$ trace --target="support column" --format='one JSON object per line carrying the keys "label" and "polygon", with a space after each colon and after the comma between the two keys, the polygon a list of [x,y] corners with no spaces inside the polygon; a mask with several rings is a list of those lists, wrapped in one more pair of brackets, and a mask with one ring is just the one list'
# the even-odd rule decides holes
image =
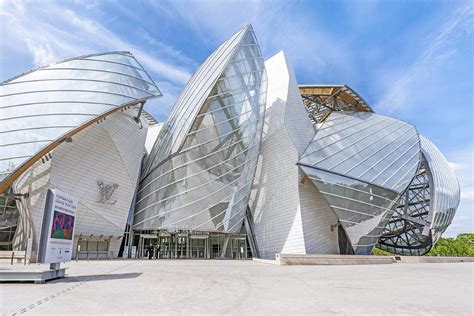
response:
{"label": "support column", "polygon": [[229,241],[230,237],[231,236],[227,234],[225,237],[224,243],[222,248],[220,258],[225,258],[226,251]]}

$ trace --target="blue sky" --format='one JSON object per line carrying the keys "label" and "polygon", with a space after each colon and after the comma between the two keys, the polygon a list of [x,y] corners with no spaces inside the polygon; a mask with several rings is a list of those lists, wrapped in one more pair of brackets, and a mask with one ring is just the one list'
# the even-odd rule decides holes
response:
{"label": "blue sky", "polygon": [[220,43],[248,23],[252,24],[266,59],[283,49],[293,65],[299,83],[347,84],[359,92],[378,113],[390,115],[416,125],[419,131],[433,141],[445,155],[457,174],[461,184],[462,200],[457,214],[446,235],[451,236],[461,232],[474,232],[474,179],[473,46],[474,6],[472,1],[375,1],[370,0],[336,1],[221,1],[217,0],[183,1],[25,1],[0,0],[0,82],[35,67],[73,56],[106,51],[129,50],[140,60],[164,93],[164,97],[148,104],[145,108],[160,121],[164,120],[171,106],[186,82],[195,70]]}

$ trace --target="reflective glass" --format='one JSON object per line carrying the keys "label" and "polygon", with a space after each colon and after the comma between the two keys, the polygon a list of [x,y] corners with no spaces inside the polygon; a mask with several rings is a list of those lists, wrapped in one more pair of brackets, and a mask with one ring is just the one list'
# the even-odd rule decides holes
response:
{"label": "reflective glass", "polygon": [[165,125],[168,129],[166,133],[160,135],[146,163],[144,177],[139,187],[134,220],[134,229],[189,229],[236,232],[240,229],[245,212],[257,158],[263,119],[264,99],[264,68],[259,49],[255,49],[256,41],[249,47],[244,39],[253,39],[253,31],[249,28],[235,36],[218,48],[199,69],[190,81],[175,105]]}

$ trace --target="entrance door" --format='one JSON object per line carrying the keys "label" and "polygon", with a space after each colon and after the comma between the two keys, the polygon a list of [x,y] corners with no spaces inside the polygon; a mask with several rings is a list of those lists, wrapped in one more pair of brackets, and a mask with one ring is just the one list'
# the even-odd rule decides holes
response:
{"label": "entrance door", "polygon": [[139,257],[144,258],[149,258],[150,252],[152,256],[154,259],[156,256],[156,252],[155,254],[157,243],[158,245],[158,237],[150,234],[145,234],[147,235],[142,235],[140,236],[139,247]]}
{"label": "entrance door", "polygon": [[200,238],[199,239],[191,238],[190,242],[191,246],[191,257],[194,258],[206,258],[207,255],[206,250],[206,239]]}
{"label": "entrance door", "polygon": [[175,255],[174,248],[174,244],[173,237],[171,236],[161,236],[160,239],[160,258],[165,259],[170,259],[174,258],[174,253]]}
{"label": "entrance door", "polygon": [[188,258],[188,244],[187,246],[188,241],[188,237],[186,236],[177,236],[176,239],[176,248],[177,248],[176,252],[176,257],[180,259],[184,259]]}

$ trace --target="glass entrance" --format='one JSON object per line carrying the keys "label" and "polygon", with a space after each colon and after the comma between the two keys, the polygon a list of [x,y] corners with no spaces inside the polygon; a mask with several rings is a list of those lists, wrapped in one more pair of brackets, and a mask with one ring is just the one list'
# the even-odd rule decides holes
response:
{"label": "glass entrance", "polygon": [[158,240],[158,236],[154,236],[149,234],[145,234],[140,236],[139,249],[139,257],[144,258],[156,258],[158,254],[157,252]]}
{"label": "glass entrance", "polygon": [[170,259],[174,258],[174,244],[172,236],[171,235],[169,236],[160,236],[159,251],[159,258],[164,259]]}
{"label": "glass entrance", "polygon": [[251,254],[246,234],[232,234],[186,231],[161,231],[142,231],[133,233],[133,243],[131,247],[137,246],[137,258],[149,258],[150,254],[153,259],[209,259],[224,258],[240,260],[244,259],[251,258]]}
{"label": "glass entrance", "polygon": [[176,239],[176,246],[177,250],[176,253],[176,257],[180,259],[184,259],[188,258],[188,237],[186,236],[177,236]]}
{"label": "glass entrance", "polygon": [[207,257],[207,253],[206,249],[207,241],[209,239],[199,238],[192,238],[192,236],[190,240],[191,248],[191,257],[194,258],[205,258]]}

